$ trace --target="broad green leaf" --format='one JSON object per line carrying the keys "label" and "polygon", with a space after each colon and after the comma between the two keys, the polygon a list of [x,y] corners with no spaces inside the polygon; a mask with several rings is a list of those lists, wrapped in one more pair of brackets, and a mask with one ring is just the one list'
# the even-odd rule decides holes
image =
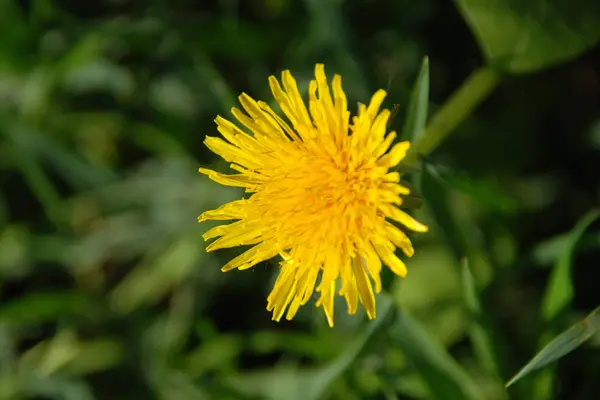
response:
{"label": "broad green leaf", "polygon": [[598,307],[583,320],[559,335],[549,343],[540,351],[512,378],[507,382],[506,387],[508,387],[532,372],[538,370],[552,362],[561,358],[583,344],[594,335],[600,333],[600,307]]}
{"label": "broad green leaf", "polygon": [[491,64],[511,73],[527,73],[555,65],[575,57],[595,45],[600,39],[600,2],[593,0],[527,0],[456,0],[457,6],[476,36],[483,51]]}
{"label": "broad green leaf", "polygon": [[419,323],[406,313],[402,311],[397,311],[393,326],[389,329],[390,339],[390,345],[398,346],[403,352],[406,357],[418,371],[428,385],[431,392],[438,400],[480,400],[486,398],[472,379],[455,359],[421,327]]}
{"label": "broad green leaf", "polygon": [[600,210],[595,209],[589,212],[581,218],[569,234],[568,241],[564,250],[553,269],[542,303],[542,313],[546,321],[550,321],[569,304],[573,297],[573,286],[571,278],[571,264],[574,251],[577,244],[587,228],[596,220],[600,217]]}
{"label": "broad green leaf", "polygon": [[429,92],[429,60],[426,56],[422,62],[417,78],[412,90],[410,101],[408,105],[406,117],[401,136],[403,140],[409,140],[413,141],[419,138],[425,128],[428,114]]}

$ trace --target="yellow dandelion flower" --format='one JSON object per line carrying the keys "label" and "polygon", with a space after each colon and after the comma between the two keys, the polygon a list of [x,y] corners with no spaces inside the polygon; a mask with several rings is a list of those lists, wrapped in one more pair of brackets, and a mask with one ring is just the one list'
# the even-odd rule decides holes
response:
{"label": "yellow dandelion flower", "polygon": [[408,273],[405,265],[394,253],[398,247],[410,258],[414,252],[411,242],[405,233],[393,223],[398,223],[413,231],[424,232],[429,229],[398,208],[409,190],[400,184],[400,174],[392,170],[404,157],[410,146],[409,142],[394,143],[396,132],[385,133],[390,111],[380,108],[386,94],[382,89],[373,95],[368,106],[361,104],[351,123],[340,75],[333,76],[331,93],[322,63],[315,66],[315,79],[309,83],[307,108],[300,94],[295,80],[289,71],[282,72],[283,89],[273,75],[268,80],[274,97],[289,122],[284,121],[267,103],[254,100],[243,92],[239,99],[246,113],[234,107],[231,112],[248,131],[219,116],[215,120],[224,139],[206,136],[205,143],[209,149],[231,163],[230,167],[239,173],[228,175],[201,168],[200,172],[222,185],[242,187],[251,195],[200,215],[199,220],[238,220],[227,225],[216,226],[203,235],[205,240],[219,238],[207,247],[207,251],[243,245],[253,245],[250,249],[226,264],[221,271],[248,269],[260,262],[280,255],[282,259],[277,280],[268,298],[267,309],[273,313],[273,320],[279,321],[287,310],[286,319],[292,319],[300,307],[310,300],[315,289],[320,295],[316,306],[322,306],[331,327],[334,320],[334,296],[340,279],[339,295],[344,296],[350,313],[354,315],[360,302],[371,320],[376,316],[375,292],[380,292],[382,262],[396,274],[403,277]]}

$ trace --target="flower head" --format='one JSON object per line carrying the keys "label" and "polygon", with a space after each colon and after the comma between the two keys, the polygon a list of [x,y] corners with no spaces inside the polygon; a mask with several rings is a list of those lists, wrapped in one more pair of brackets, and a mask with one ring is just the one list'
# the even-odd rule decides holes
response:
{"label": "flower head", "polygon": [[316,64],[315,79],[309,83],[307,108],[289,71],[282,72],[283,89],[273,75],[269,79],[270,88],[288,123],[264,102],[256,101],[243,92],[239,99],[246,113],[234,107],[232,113],[246,130],[219,116],[215,120],[224,139],[206,136],[205,143],[209,149],[231,163],[230,167],[239,173],[228,175],[201,168],[201,172],[220,184],[245,188],[250,197],[231,202],[200,215],[199,220],[237,220],[229,224],[215,227],[204,234],[204,240],[219,238],[207,247],[207,251],[242,245],[252,245],[250,249],[226,264],[223,271],[248,269],[260,262],[279,255],[282,259],[278,278],[268,298],[267,309],[273,312],[273,319],[279,321],[287,309],[286,319],[292,319],[300,307],[310,300],[315,290],[320,293],[317,306],[323,306],[329,325],[333,326],[335,291],[345,297],[350,315],[355,313],[360,301],[370,319],[376,317],[375,292],[380,292],[382,262],[396,274],[403,277],[407,274],[405,264],[394,254],[397,247],[410,257],[414,252],[411,242],[398,223],[413,231],[424,232],[428,229],[398,208],[409,190],[400,184],[400,174],[392,170],[402,160],[410,146],[407,141],[394,144],[395,132],[385,133],[390,111],[380,108],[386,94],[382,89],[373,95],[368,106],[360,103],[357,115],[351,121],[340,75],[335,75],[329,88],[323,65]]}

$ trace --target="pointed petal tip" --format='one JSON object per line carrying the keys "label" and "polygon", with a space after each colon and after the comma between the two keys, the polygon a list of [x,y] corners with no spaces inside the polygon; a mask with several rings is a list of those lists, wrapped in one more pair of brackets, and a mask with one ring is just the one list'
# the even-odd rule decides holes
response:
{"label": "pointed petal tip", "polygon": [[420,224],[414,227],[419,229],[415,229],[415,231],[421,233],[425,233],[429,231],[429,227],[426,225],[418,223]]}
{"label": "pointed petal tip", "polygon": [[323,306],[327,321],[330,328],[333,328],[334,326],[334,319],[333,310],[328,309],[328,308],[325,304],[321,303]]}
{"label": "pointed petal tip", "polygon": [[405,145],[408,150],[411,146],[411,142],[407,140],[400,142],[399,144]]}
{"label": "pointed petal tip", "polygon": [[238,100],[242,103],[245,101],[249,100],[253,100],[252,99],[247,93],[243,92],[238,96]]}
{"label": "pointed petal tip", "polygon": [[227,265],[226,265],[221,268],[221,272],[228,272],[232,270],[237,268],[237,266]]}
{"label": "pointed petal tip", "polygon": [[332,317],[331,319],[328,315],[327,317],[327,321],[330,328],[333,328],[334,326],[334,322]]}
{"label": "pointed petal tip", "polygon": [[[268,78],[269,85],[272,87],[273,85],[278,86],[279,86],[279,83],[277,79],[274,75],[270,75]],[[283,75],[283,72],[282,73]]]}

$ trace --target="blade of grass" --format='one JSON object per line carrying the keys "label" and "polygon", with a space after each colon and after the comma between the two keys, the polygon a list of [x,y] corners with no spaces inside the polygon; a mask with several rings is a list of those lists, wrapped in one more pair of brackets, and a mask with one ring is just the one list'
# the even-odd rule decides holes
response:
{"label": "blade of grass", "polygon": [[391,344],[399,347],[407,358],[415,367],[427,384],[432,394],[439,400],[480,400],[485,398],[479,387],[474,382],[468,374],[460,365],[441,345],[436,342],[420,324],[405,312],[397,310],[394,322],[389,331]]}
{"label": "blade of grass", "polygon": [[471,316],[471,325],[469,329],[469,335],[476,357],[481,364],[488,372],[494,376],[496,385],[495,398],[502,399],[506,399],[507,395],[503,387],[501,369],[501,365],[505,364],[503,355],[497,350],[499,339],[495,334],[491,323],[485,314],[480,301],[476,283],[469,266],[467,258],[464,258],[461,264],[461,273],[466,306]]}
{"label": "blade of grass", "polygon": [[415,164],[420,157],[427,156],[438,147],[455,128],[461,124],[474,110],[478,105],[492,93],[500,81],[500,76],[496,71],[489,67],[482,67],[472,73],[462,85],[444,104],[433,117],[422,136],[415,142],[405,161],[406,164],[411,165]]}
{"label": "blade of grass", "polygon": [[430,85],[429,74],[429,61],[428,57],[424,57],[417,78],[413,87],[407,110],[406,118],[401,136],[403,140],[415,141],[419,139],[425,128],[427,120],[429,97],[429,89]]}
{"label": "blade of grass", "polygon": [[369,91],[366,84],[365,76],[358,61],[356,54],[353,54],[349,45],[349,28],[346,24],[342,15],[341,2],[329,0],[304,0],[306,8],[309,13],[310,22],[310,27],[308,34],[311,41],[312,49],[307,46],[305,51],[296,51],[295,59],[298,63],[306,61],[300,57],[314,57],[313,50],[320,47],[330,53],[333,59],[343,67],[347,81],[352,83],[357,97],[363,99],[369,97]]}
{"label": "blade of grass", "polygon": [[[564,248],[552,270],[549,282],[546,291],[542,300],[542,315],[548,326],[541,336],[539,342],[540,349],[543,342],[547,342],[555,333],[554,329],[555,323],[560,314],[568,307],[573,298],[574,294],[573,282],[571,278],[572,260],[577,245],[587,229],[600,215],[600,210],[594,209],[589,212],[582,217],[568,234]],[[545,398],[551,395],[553,384],[554,368],[550,367],[537,376],[533,386],[534,394],[535,398]]]}
{"label": "blade of grass", "polygon": [[561,358],[583,344],[594,335],[600,332],[600,307],[598,307],[583,320],[562,333],[544,347],[514,376],[506,383],[506,387],[509,387],[527,375]]}
{"label": "blade of grass", "polygon": [[468,265],[468,260],[465,258],[461,264],[461,271],[463,287],[463,291],[467,307],[472,317],[472,324],[469,334],[476,354],[478,359],[487,371],[498,377],[500,376],[500,370],[496,360],[498,355],[494,351],[493,341],[490,335],[490,331],[485,321],[481,303],[478,294],[475,280]]}
{"label": "blade of grass", "polygon": [[376,335],[382,333],[389,325],[390,317],[393,312],[393,303],[386,297],[378,296],[378,315],[376,319],[368,323],[362,332],[357,335],[354,342],[350,345],[336,358],[331,362],[319,368],[313,369],[301,369],[295,366],[279,366],[266,371],[240,375],[229,379],[231,386],[245,395],[259,396],[262,398],[276,400],[284,399],[289,400],[315,400],[324,398],[331,384],[343,374],[361,354],[365,352]]}
{"label": "blade of grass", "polygon": [[42,206],[47,218],[59,229],[65,226],[68,218],[66,205],[46,173],[32,154],[22,148],[18,143],[14,143],[12,156],[15,164],[24,178],[33,193]]}
{"label": "blade of grass", "polygon": [[386,322],[393,309],[391,301],[383,296],[378,302],[378,314],[377,318],[368,324],[365,329],[351,346],[335,360],[319,370],[311,380],[307,397],[301,398],[312,399],[317,399],[322,398],[330,384],[342,374],[363,351],[373,336],[380,331],[382,327],[387,326]]}
{"label": "blade of grass", "polygon": [[551,321],[569,304],[573,297],[574,291],[570,274],[573,255],[577,244],[589,226],[600,217],[600,209],[594,209],[583,216],[577,223],[570,233],[564,250],[554,267],[542,302],[542,315],[546,321]]}

